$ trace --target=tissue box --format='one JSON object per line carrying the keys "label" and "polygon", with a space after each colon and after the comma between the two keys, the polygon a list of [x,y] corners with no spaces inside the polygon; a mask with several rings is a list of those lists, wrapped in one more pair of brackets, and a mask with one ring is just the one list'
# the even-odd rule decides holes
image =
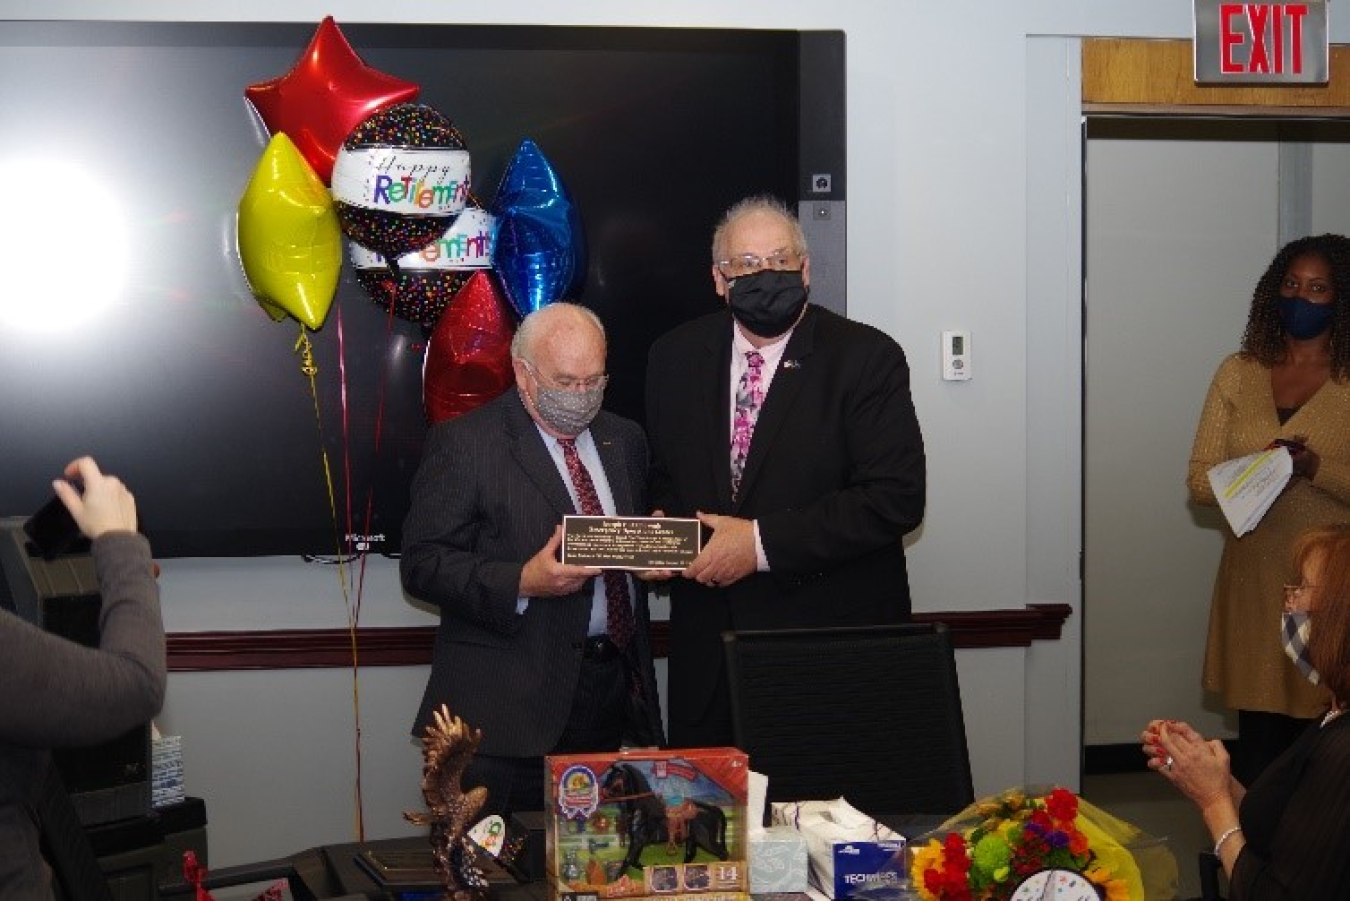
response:
{"label": "tissue box", "polygon": [[775,826],[750,834],[749,886],[752,894],[785,893],[805,893],[808,889],[808,856],[805,840],[797,831],[787,826]]}
{"label": "tissue box", "polygon": [[796,829],[804,839],[808,852],[811,880],[821,892],[838,901],[859,897],[882,897],[886,888],[901,889],[908,881],[905,864],[906,839],[853,808],[843,798],[832,801],[778,802],[771,805],[772,823]]}
{"label": "tissue box", "polygon": [[730,748],[667,751],[645,750],[546,757],[546,874],[558,901],[597,901],[614,898],[681,901],[696,894],[699,901],[747,901],[749,879],[746,806],[748,769],[746,753]]}
{"label": "tissue box", "polygon": [[832,844],[832,885],[822,882],[821,890],[838,901],[858,897],[877,898],[885,888],[899,890],[908,880],[904,864],[905,839],[888,840],[836,842]]}

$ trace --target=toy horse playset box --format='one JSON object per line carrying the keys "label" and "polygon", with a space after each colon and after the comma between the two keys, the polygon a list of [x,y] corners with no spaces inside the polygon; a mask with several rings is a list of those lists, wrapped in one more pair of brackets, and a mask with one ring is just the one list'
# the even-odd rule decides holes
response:
{"label": "toy horse playset box", "polygon": [[554,897],[560,901],[600,901],[604,899],[682,899],[697,895],[697,901],[744,901],[748,899],[747,754],[731,747],[670,751],[642,750],[546,757],[547,799],[547,869]]}

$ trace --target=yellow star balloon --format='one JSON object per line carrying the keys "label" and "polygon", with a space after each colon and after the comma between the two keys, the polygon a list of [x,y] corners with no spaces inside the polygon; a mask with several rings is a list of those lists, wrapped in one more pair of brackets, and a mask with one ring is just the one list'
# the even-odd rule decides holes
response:
{"label": "yellow star balloon", "polygon": [[288,314],[315,331],[322,326],[335,295],[341,268],[341,231],[331,194],[285,132],[272,136],[240,200],[237,223],[239,256],[251,290],[269,316],[278,321]]}

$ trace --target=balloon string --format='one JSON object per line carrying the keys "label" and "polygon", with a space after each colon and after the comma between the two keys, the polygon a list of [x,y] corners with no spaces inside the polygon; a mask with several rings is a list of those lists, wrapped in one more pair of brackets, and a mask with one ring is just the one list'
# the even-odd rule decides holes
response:
{"label": "balloon string", "polygon": [[353,691],[354,701],[356,758],[355,811],[355,828],[358,841],[364,841],[364,824],[361,782],[361,740],[359,686],[357,678],[357,636],[356,625],[352,620],[343,544],[340,532],[331,467],[323,434],[323,423],[318,396],[316,380],[318,368],[314,358],[312,344],[302,323],[294,349],[301,357],[301,371],[309,379],[319,441],[321,458],[327,489],[331,520],[334,530],[338,579],[349,621],[349,637],[353,661]]}
{"label": "balloon string", "polygon": [[[355,778],[354,792],[355,812],[355,830],[358,841],[365,841],[362,784],[362,737],[359,683],[359,654],[358,633],[360,610],[360,583],[355,588],[355,600],[344,593],[347,609],[349,629],[349,642],[352,662]],[[346,540],[345,549],[347,556],[352,553],[354,540],[352,506],[352,492],[349,401],[345,344],[345,330],[340,301],[336,311],[336,319],[343,451],[344,459]],[[360,570],[364,572],[365,561],[363,553]]]}
{"label": "balloon string", "polygon": [[[389,364],[382,369],[378,386],[373,458],[370,479],[367,489],[366,508],[362,532],[362,536],[369,536],[372,532],[374,488],[374,472],[378,471]],[[353,626],[351,644],[353,664],[353,688],[356,711],[356,801],[358,816],[357,832],[359,841],[364,841],[364,829],[362,817],[361,782],[361,730],[359,712],[358,650],[356,640],[356,631]],[[353,624],[359,622],[368,554],[363,553],[360,558],[355,587],[355,614],[352,620]],[[391,343],[393,334],[393,305],[391,304],[386,326],[386,344]],[[338,317],[339,348],[344,348],[341,325],[341,311],[339,306]],[[344,369],[343,385],[344,413],[346,409],[346,382]],[[340,351],[340,359],[345,363],[345,352]],[[347,421],[344,414],[344,429]],[[349,490],[349,509],[351,495]]]}
{"label": "balloon string", "polygon": [[[346,501],[345,510],[346,537],[343,546],[348,556],[352,552],[353,539],[351,493],[352,488],[350,443],[349,436],[349,405],[347,379],[345,345],[345,331],[340,302],[337,307],[336,319],[342,439],[344,463],[345,497]],[[348,611],[349,623],[353,623],[353,611],[349,604]]]}
{"label": "balloon string", "polygon": [[[377,390],[377,399],[371,474],[367,489],[366,506],[362,535],[371,535],[373,523],[374,474],[379,468],[382,439],[382,430],[387,390],[389,371],[393,364],[391,353],[386,358],[386,364],[381,370]],[[356,602],[358,619],[363,596],[364,577],[366,570],[366,556],[362,555],[357,579]],[[386,346],[393,347],[394,304],[390,303],[386,318]]]}

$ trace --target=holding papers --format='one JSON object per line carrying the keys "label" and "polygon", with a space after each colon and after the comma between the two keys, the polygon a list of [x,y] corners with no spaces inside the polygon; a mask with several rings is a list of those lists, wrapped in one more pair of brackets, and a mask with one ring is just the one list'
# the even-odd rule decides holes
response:
{"label": "holding papers", "polygon": [[1219,463],[1207,472],[1220,507],[1235,535],[1241,537],[1255,527],[1288,483],[1293,473],[1292,456],[1286,447],[1279,446],[1254,454]]}

